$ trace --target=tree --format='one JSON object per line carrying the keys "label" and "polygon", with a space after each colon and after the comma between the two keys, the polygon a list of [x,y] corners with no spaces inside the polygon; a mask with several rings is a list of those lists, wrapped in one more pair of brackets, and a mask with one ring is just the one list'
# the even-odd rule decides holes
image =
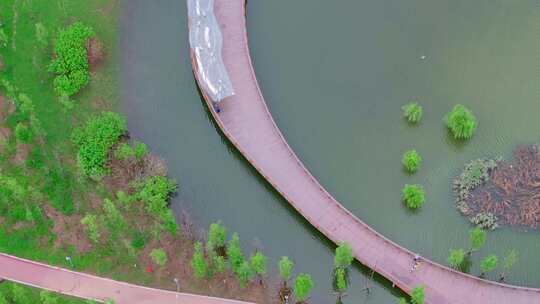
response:
{"label": "tree", "polygon": [[353,256],[352,249],[348,243],[344,242],[340,242],[338,246],[335,250],[334,265],[337,268],[346,268],[350,266],[353,260]]}
{"label": "tree", "polygon": [[259,277],[260,283],[262,286],[262,278],[264,274],[265,276],[267,269],[267,257],[264,255],[259,251],[258,251],[253,255],[251,256],[250,260],[251,268],[255,274]]}
{"label": "tree", "polygon": [[114,155],[117,159],[121,160],[125,160],[130,159],[130,158],[135,156],[135,152],[131,146],[127,143],[122,143],[120,144],[119,144],[114,153]]}
{"label": "tree", "polygon": [[228,244],[227,249],[227,255],[233,272],[237,273],[239,269],[242,265],[244,263],[245,259],[240,246],[240,242],[239,237],[237,233],[233,233],[232,237]]}
{"label": "tree", "polygon": [[40,299],[42,304],[57,304],[58,302],[58,298],[50,292],[46,291],[41,291],[40,294]]}
{"label": "tree", "polygon": [[23,143],[30,143],[33,138],[33,134],[30,128],[29,128],[25,125],[22,123],[18,123],[15,128],[15,136],[17,140]]}
{"label": "tree", "polygon": [[470,229],[469,236],[470,248],[468,252],[469,256],[472,252],[479,250],[485,243],[486,237],[486,232],[480,228],[478,227],[477,227],[471,230]]}
{"label": "tree", "polygon": [[411,209],[416,209],[421,208],[425,201],[425,192],[422,186],[417,184],[413,185],[406,184],[403,189],[402,191],[402,195],[403,199],[406,204],[407,207]]}
{"label": "tree", "polygon": [[506,275],[517,262],[519,258],[517,250],[513,249],[511,249],[504,258],[503,263],[503,272],[500,273],[500,281],[504,281]]}
{"label": "tree", "polygon": [[485,257],[481,262],[480,267],[482,272],[480,276],[482,277],[487,273],[492,271],[496,268],[498,263],[498,259],[497,256],[492,254]]}
{"label": "tree", "polygon": [[81,224],[84,225],[88,234],[89,239],[95,243],[98,243],[100,236],[97,220],[97,216],[92,214],[88,214],[83,218],[81,220]]}
{"label": "tree", "polygon": [[201,242],[196,242],[194,246],[194,253],[191,262],[191,266],[195,277],[201,279],[207,276],[208,272],[208,266],[204,256],[202,244]]}
{"label": "tree", "polygon": [[291,276],[293,267],[294,267],[294,263],[286,256],[282,256],[278,263],[279,272],[281,277],[283,281],[283,287],[285,288],[287,287],[287,283]]}
{"label": "tree", "polygon": [[402,163],[404,167],[409,173],[413,173],[417,171],[420,166],[422,162],[422,157],[418,154],[416,150],[410,150],[405,152],[402,158]]}
{"label": "tree", "polygon": [[212,250],[218,253],[224,253],[224,249],[227,235],[226,228],[222,225],[220,221],[209,224],[208,238],[207,245],[208,250]]}
{"label": "tree", "polygon": [[423,110],[421,106],[416,102],[410,102],[402,106],[403,116],[411,123],[416,123],[420,121],[422,117],[423,113]]}
{"label": "tree", "polygon": [[308,274],[302,273],[297,276],[297,277],[294,284],[294,294],[296,295],[297,303],[304,303],[308,298],[311,291],[314,286],[314,284],[310,275]]}
{"label": "tree", "polygon": [[166,252],[162,249],[160,248],[156,248],[151,251],[150,256],[152,258],[153,262],[162,267],[167,263],[168,259]]}
{"label": "tree", "polygon": [[336,268],[334,272],[335,289],[337,293],[337,303],[341,303],[343,297],[346,291],[348,286],[346,276],[346,272],[344,268]]}
{"label": "tree", "polygon": [[476,129],[477,125],[476,119],[472,112],[462,105],[458,103],[445,117],[445,121],[448,128],[456,139],[468,139],[472,137]]}
{"label": "tree", "polygon": [[424,304],[424,300],[425,296],[424,287],[422,286],[417,286],[411,290],[411,304]]}
{"label": "tree", "polygon": [[114,231],[115,232],[118,230],[122,230],[125,226],[126,224],[123,216],[118,210],[115,205],[113,201],[107,198],[105,198],[102,205],[107,221],[109,225]]}
{"label": "tree", "polygon": [[212,265],[214,273],[223,273],[225,270],[226,266],[225,259],[224,257],[219,255],[213,254],[212,257]]}
{"label": "tree", "polygon": [[253,277],[253,271],[250,266],[250,265],[247,261],[243,261],[243,262],[238,268],[237,272],[236,272],[240,285],[241,288],[245,288],[250,279]]}
{"label": "tree", "polygon": [[461,267],[463,263],[465,256],[465,251],[462,249],[451,249],[450,252],[448,259],[448,262],[452,268],[459,270]]}

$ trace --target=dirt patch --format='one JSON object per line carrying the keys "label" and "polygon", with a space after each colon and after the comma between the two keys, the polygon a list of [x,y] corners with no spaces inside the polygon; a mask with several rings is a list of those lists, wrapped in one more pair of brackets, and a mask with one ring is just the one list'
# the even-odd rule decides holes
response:
{"label": "dirt patch", "polygon": [[480,214],[492,214],[497,218],[497,222],[502,225],[518,226],[536,229],[540,229],[540,146],[536,145],[518,147],[514,154],[515,160],[512,162],[499,162],[496,168],[490,171],[489,179],[474,189],[464,200],[468,209],[468,216],[474,216]]}
{"label": "dirt patch", "polygon": [[21,164],[25,162],[28,157],[29,154],[31,149],[31,145],[22,143],[17,143],[16,150],[16,152],[13,158],[13,162],[16,164]]}
{"label": "dirt patch", "polygon": [[81,215],[66,216],[61,214],[49,205],[44,203],[43,209],[47,218],[51,219],[54,224],[52,231],[57,237],[54,243],[54,248],[58,248],[62,247],[66,248],[71,245],[72,245],[76,248],[78,252],[88,252],[92,247],[80,222],[82,217]]}
{"label": "dirt patch", "polygon": [[90,71],[95,71],[103,62],[105,58],[105,52],[103,44],[101,41],[95,38],[90,38],[86,43],[86,48],[88,56],[88,60],[90,69]]}

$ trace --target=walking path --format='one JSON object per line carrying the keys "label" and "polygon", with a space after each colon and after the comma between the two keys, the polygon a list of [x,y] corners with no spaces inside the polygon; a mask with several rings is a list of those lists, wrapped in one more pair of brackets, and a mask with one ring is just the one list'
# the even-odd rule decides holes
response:
{"label": "walking path", "polygon": [[103,302],[107,299],[114,299],[116,304],[253,304],[247,302],[183,293],[178,293],[166,290],[157,289],[134,285],[109,279],[72,271],[31,261],[0,253],[0,278],[30,286],[48,290],[66,295]]}
{"label": "walking path", "polygon": [[[488,281],[464,274],[427,260],[423,260],[419,268],[413,272],[409,272],[413,263],[414,253],[392,242],[372,229],[347,210],[323,188],[304,166],[289,146],[274,122],[260,91],[250,58],[245,16],[245,0],[215,0],[214,11],[223,36],[222,58],[230,78],[235,95],[226,98],[220,102],[221,113],[217,114],[207,93],[203,92],[211,112],[222,131],[243,155],[274,188],[300,213],[315,227],[334,242],[347,241],[352,247],[357,260],[384,276],[406,292],[419,285],[425,286],[427,304],[540,304],[540,290],[513,286]],[[202,77],[197,69],[198,65],[192,51],[192,61],[195,75],[200,85]]]}

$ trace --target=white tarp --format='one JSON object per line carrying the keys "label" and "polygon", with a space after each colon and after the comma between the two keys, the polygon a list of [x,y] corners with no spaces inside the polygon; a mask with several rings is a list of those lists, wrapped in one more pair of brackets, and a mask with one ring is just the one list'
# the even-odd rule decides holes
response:
{"label": "white tarp", "polygon": [[219,102],[225,98],[234,94],[232,86],[221,56],[222,46],[222,35],[214,13],[214,0],[187,0],[188,8],[188,14],[190,22],[189,42],[194,54],[200,80],[202,88],[209,97],[215,102]]}

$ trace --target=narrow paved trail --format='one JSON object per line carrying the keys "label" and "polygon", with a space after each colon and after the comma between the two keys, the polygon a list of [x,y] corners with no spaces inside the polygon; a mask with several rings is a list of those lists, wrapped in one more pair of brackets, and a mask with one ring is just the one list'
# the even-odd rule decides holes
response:
{"label": "narrow paved trail", "polygon": [[0,278],[30,286],[48,290],[66,295],[95,300],[102,302],[107,299],[114,299],[116,304],[252,304],[247,302],[205,296],[192,294],[180,293],[164,290],[145,287],[112,280],[83,273],[76,272],[23,259],[0,253]]}
{"label": "narrow paved trail", "polygon": [[[414,253],[394,243],[372,229],[347,210],[324,189],[305,167],[289,146],[276,125],[261,93],[252,65],[249,52],[245,15],[245,0],[216,0],[214,10],[223,35],[223,44],[222,57],[232,83],[235,95],[226,98],[220,103],[221,113],[216,113],[207,94],[203,91],[206,101],[215,120],[225,135],[258,171],[287,201],[315,227],[333,242],[347,241],[352,247],[357,260],[385,277],[407,293],[413,288],[422,284],[425,288],[427,304],[540,304],[540,290],[496,283],[458,272],[428,260],[423,260],[419,268],[411,272]],[[202,78],[197,69],[197,63],[192,51],[192,58],[194,73],[200,85]]]}

